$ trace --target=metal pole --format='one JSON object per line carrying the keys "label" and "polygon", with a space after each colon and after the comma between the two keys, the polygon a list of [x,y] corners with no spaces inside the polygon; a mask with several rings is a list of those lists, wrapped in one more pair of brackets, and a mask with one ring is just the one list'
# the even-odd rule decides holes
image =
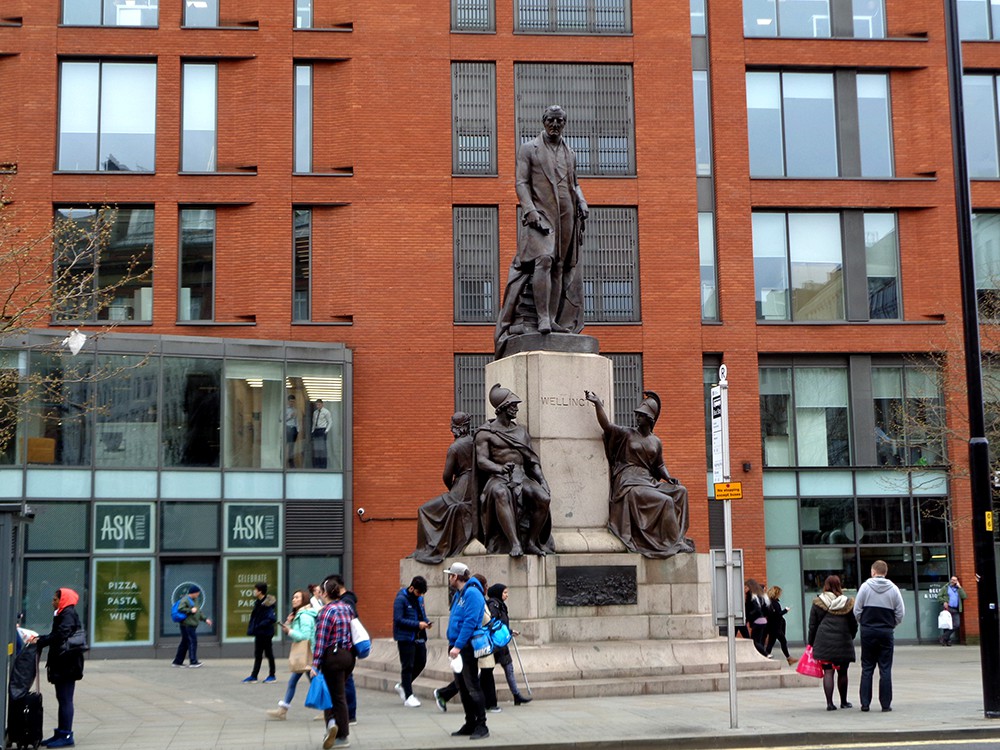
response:
{"label": "metal pole", "polygon": [[1000,718],[1000,624],[997,607],[997,588],[988,441],[986,441],[977,297],[972,236],[972,208],[967,165],[962,92],[962,52],[958,24],[957,0],[945,0],[945,22],[957,221],[962,292],[963,321],[968,401],[970,482],[972,495],[974,560],[977,577],[979,628],[985,718]]}
{"label": "metal pole", "polygon": [[[725,499],[724,506],[725,556],[727,600],[727,634],[730,714],[731,728],[738,729],[737,680],[736,671],[737,665],[735,635],[735,595],[738,587],[734,586],[733,573],[732,509],[730,500]],[[721,403],[721,412],[722,482],[729,483],[731,478],[728,425],[728,386],[726,365],[722,365],[719,370]]]}

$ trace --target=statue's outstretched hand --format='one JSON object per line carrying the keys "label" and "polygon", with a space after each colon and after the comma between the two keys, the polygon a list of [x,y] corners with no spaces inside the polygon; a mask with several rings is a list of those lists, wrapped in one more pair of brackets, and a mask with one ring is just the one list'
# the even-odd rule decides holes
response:
{"label": "statue's outstretched hand", "polygon": [[593,392],[585,389],[585,396],[588,401],[598,406],[603,406],[603,401]]}

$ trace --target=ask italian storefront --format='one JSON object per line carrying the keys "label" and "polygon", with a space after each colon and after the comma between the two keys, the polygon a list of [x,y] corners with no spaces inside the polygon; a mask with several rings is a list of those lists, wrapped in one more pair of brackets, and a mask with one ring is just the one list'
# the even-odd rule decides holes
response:
{"label": "ask italian storefront", "polygon": [[[35,514],[24,539],[23,606],[25,627],[47,631],[51,623],[51,593],[63,585],[81,594],[79,607],[94,649],[108,649],[108,655],[141,655],[177,644],[179,627],[171,620],[171,605],[195,583],[204,593],[203,610],[213,623],[199,628],[205,654],[241,653],[252,640],[245,633],[256,581],[265,581],[284,603],[292,592],[331,573],[350,575],[351,352],[342,345],[164,336],[107,335],[91,341],[78,356],[51,346],[65,334],[34,333],[0,349],[0,368],[16,368],[26,391],[16,435],[0,456],[0,497],[24,498]],[[330,425],[325,431],[312,429],[317,421]]]}

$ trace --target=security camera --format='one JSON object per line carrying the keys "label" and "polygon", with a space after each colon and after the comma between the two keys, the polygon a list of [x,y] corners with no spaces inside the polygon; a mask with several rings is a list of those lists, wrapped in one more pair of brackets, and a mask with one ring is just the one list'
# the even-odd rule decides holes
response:
{"label": "security camera", "polygon": [[364,508],[358,508],[357,510],[357,514],[359,518],[364,516],[365,512]]}

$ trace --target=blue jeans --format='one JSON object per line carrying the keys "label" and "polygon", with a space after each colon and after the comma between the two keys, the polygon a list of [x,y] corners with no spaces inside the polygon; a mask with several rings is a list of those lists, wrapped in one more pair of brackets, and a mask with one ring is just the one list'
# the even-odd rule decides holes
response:
{"label": "blue jeans", "polygon": [[861,705],[865,707],[869,706],[872,698],[874,670],[877,664],[879,671],[879,703],[883,709],[891,708],[892,694],[891,672],[894,648],[894,630],[885,628],[861,627],[861,673],[859,694]]}
{"label": "blue jeans", "polygon": [[182,665],[184,661],[185,656],[189,654],[191,664],[197,664],[197,626],[187,626],[182,624],[180,627],[181,640],[173,661],[174,665]]}
{"label": "blue jeans", "polygon": [[357,704],[357,700],[356,691],[353,674],[349,674],[345,681],[345,694],[348,711],[349,720],[356,720]]}
{"label": "blue jeans", "polygon": [[294,697],[299,680],[305,675],[311,682],[311,676],[307,673],[294,672],[290,676],[283,701],[286,704],[290,705]]}

